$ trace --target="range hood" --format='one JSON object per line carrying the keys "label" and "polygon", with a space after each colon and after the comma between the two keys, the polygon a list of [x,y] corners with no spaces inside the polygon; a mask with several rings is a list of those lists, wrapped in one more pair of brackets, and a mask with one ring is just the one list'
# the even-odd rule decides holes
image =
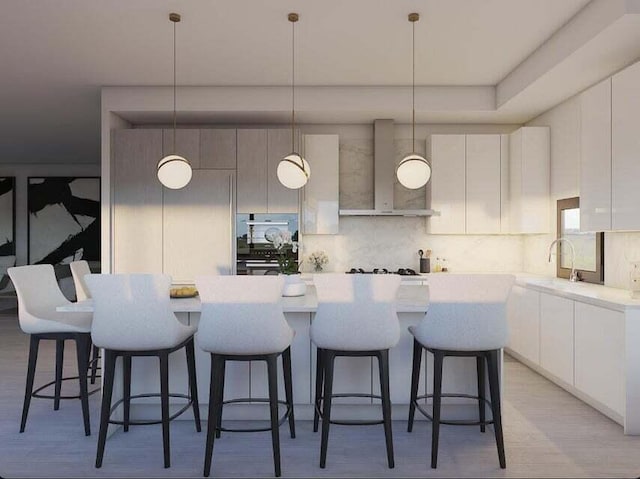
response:
{"label": "range hood", "polygon": [[439,215],[439,213],[429,209],[394,209],[393,201],[395,176],[394,147],[394,123],[392,119],[374,120],[374,209],[370,210],[360,209],[341,209],[338,213],[342,216],[426,216]]}

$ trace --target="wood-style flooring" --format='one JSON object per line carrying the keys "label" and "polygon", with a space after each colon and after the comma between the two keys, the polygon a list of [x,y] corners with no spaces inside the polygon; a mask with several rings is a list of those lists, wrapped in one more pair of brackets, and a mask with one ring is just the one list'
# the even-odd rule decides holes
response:
{"label": "wood-style flooring", "polygon": [[[285,426],[281,430],[281,442],[283,477],[638,477],[640,473],[640,437],[625,436],[620,426],[508,356],[505,365],[505,392],[503,416],[508,469],[500,470],[492,429],[481,435],[477,427],[442,426],[438,470],[429,468],[431,426],[428,422],[418,421],[412,434],[406,433],[406,421],[393,422],[396,469],[387,469],[382,426],[358,427],[331,426],[327,469],[318,468],[320,435],[313,433],[311,422],[297,421],[297,439],[289,439]],[[33,399],[25,433],[18,433],[26,372],[28,337],[20,331],[15,313],[0,315],[0,477],[202,477],[205,433],[196,433],[192,421],[174,421],[171,425],[172,468],[163,469],[161,426],[132,427],[128,433],[118,432],[108,440],[102,469],[94,469],[99,413],[99,394],[90,397],[92,436],[84,437],[80,401],[61,401],[60,411],[53,411],[53,401]],[[225,433],[215,445],[212,477],[273,477],[270,433],[239,434]],[[48,382],[54,377],[54,342],[41,343],[36,383]],[[73,375],[75,370],[75,349],[69,341],[65,357],[65,375]],[[77,389],[73,381],[63,386],[63,393],[75,393]]]}

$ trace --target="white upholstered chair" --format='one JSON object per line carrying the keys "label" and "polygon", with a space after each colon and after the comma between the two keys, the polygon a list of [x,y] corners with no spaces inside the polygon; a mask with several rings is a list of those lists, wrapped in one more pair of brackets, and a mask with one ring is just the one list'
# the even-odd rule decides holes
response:
{"label": "white upholstered chair", "polygon": [[[428,279],[429,293],[429,307],[424,319],[417,325],[409,328],[414,337],[411,395],[408,429],[411,433],[416,409],[432,420],[432,438],[431,467],[436,469],[440,424],[461,425],[479,425],[484,433],[486,424],[493,424],[501,469],[506,467],[501,417],[499,374],[498,365],[502,348],[507,344],[508,334],[506,315],[506,303],[515,279],[512,274],[440,274],[431,274]],[[478,397],[458,394],[445,394],[441,391],[443,359],[448,356],[476,357],[478,385]],[[479,401],[479,421],[448,421],[440,418],[441,397],[472,397]],[[434,378],[433,395],[418,396],[418,391],[422,353],[423,348],[434,355]],[[417,401],[426,397],[433,397],[433,412],[430,416]],[[488,369],[490,401],[485,400],[485,361]],[[493,417],[491,421],[485,421],[485,403],[490,403]]]}
{"label": "white upholstered chair", "polygon": [[271,427],[249,431],[271,431],[275,474],[278,478],[281,474],[278,404],[284,402],[278,400],[277,371],[277,358],[282,354],[287,412],[291,438],[295,437],[290,346],[294,333],[285,319],[281,300],[284,282],[280,276],[205,276],[196,278],[196,284],[202,303],[202,311],[196,339],[197,345],[211,356],[211,375],[207,437],[205,453],[204,475],[209,477],[215,438],[220,436],[220,431],[248,431],[222,427],[223,403],[229,402],[224,400],[225,361],[267,361],[269,399],[237,398],[230,402],[269,402]]}
{"label": "white upholstered chair", "polygon": [[[166,275],[140,274],[93,274],[84,277],[94,302],[93,322],[91,332],[93,343],[105,351],[103,366],[104,381],[96,464],[97,469],[102,466],[108,424],[123,424],[125,433],[131,425],[162,424],[163,433],[164,467],[170,467],[169,421],[178,415],[169,416],[169,397],[183,395],[169,393],[169,354],[182,348],[186,351],[190,393],[187,404],[180,412],[192,406],[197,432],[201,429],[200,422],[195,367],[194,334],[196,328],[182,324],[171,310],[170,297],[171,278]],[[160,362],[161,408],[161,421],[140,421],[130,420],[130,402],[132,398],[158,396],[157,394],[146,394],[131,396],[131,359],[140,356],[157,356]],[[122,422],[111,420],[110,413],[116,360],[118,356],[123,358],[124,392],[123,396],[124,418]]]}
{"label": "white upholstered chair", "polygon": [[82,301],[92,298],[84,278],[85,276],[91,274],[91,272],[87,261],[83,260],[70,262],[70,267],[75,287],[77,301]]}
{"label": "white upholstered chair", "polygon": [[[381,396],[372,396],[381,399],[389,469],[394,467],[389,380],[388,350],[396,345],[399,339],[399,325],[396,308],[400,277],[394,274],[379,275],[353,274],[328,274],[314,274],[314,283],[318,298],[318,307],[311,326],[311,338],[317,349],[316,391],[315,396],[314,432],[318,430],[320,416],[322,416],[322,432],[320,466],[324,468],[326,463],[329,429],[331,422],[331,405],[333,394],[333,383],[334,361],[337,356],[374,356],[378,359],[381,390]],[[379,424],[380,422],[351,421],[350,424]],[[349,424],[348,422],[337,422],[332,423]]]}
{"label": "white upholstered chair", "polygon": [[[8,268],[8,273],[17,292],[19,324],[23,332],[30,335],[30,347],[27,377],[20,432],[25,429],[31,397],[54,399],[54,410],[59,410],[60,399],[81,399],[84,422],[85,435],[90,435],[89,409],[88,402],[87,375],[90,347],[91,314],[58,312],[56,308],[70,303],[59,288],[52,265],[43,264]],[[33,391],[33,386],[40,340],[56,340],[56,369],[55,380]],[[80,392],[79,396],[61,396],[61,388],[63,376],[64,340],[74,340],[76,344]],[[55,384],[55,391],[53,396],[38,393],[50,384]]]}

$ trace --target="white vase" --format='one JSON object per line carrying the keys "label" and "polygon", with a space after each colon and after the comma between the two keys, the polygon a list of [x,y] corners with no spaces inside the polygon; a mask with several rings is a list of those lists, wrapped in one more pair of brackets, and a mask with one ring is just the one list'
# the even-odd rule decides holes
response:
{"label": "white vase", "polygon": [[283,290],[282,296],[288,297],[297,296],[303,296],[306,292],[306,283],[301,279],[301,275],[298,273],[296,274],[281,274],[284,278],[285,282]]}

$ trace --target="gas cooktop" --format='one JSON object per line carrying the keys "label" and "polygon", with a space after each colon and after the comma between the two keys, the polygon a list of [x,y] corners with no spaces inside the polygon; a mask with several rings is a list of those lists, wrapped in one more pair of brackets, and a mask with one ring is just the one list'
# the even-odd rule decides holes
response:
{"label": "gas cooktop", "polygon": [[408,268],[400,268],[396,270],[390,270],[386,268],[375,268],[371,271],[367,271],[362,268],[352,268],[348,271],[345,272],[348,274],[396,274],[404,276],[415,276],[420,275],[414,269]]}

